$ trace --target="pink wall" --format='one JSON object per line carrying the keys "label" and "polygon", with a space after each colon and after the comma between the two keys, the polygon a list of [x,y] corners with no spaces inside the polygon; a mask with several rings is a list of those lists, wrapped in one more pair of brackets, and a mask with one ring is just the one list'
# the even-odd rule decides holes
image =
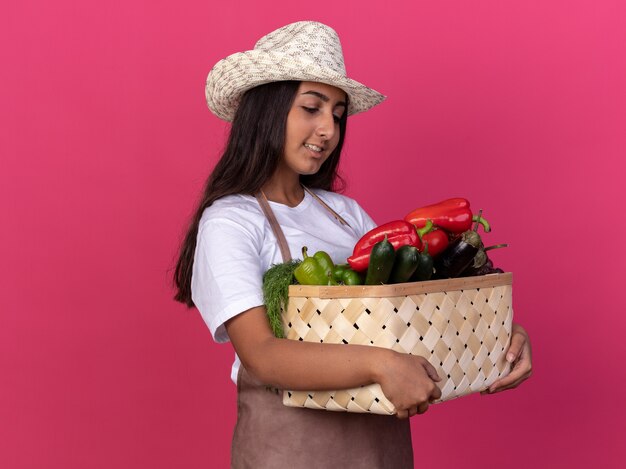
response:
{"label": "pink wall", "polygon": [[626,148],[626,10],[622,1],[470,1],[340,2],[230,2],[190,1],[185,3],[144,1],[83,2],[30,0],[3,4],[0,26],[0,214],[0,468],[194,468],[227,466],[231,428],[235,419],[235,391],[228,378],[232,352],[229,345],[214,345],[198,313],[174,303],[168,281],[177,245],[202,184],[223,143],[226,127],[205,108],[202,85],[209,68],[224,55],[251,47],[262,34],[291,21],[316,18],[333,26],[342,37],[349,73],[389,96],[387,103],[351,121],[343,169],[350,184],[348,194],[357,198],[379,223],[399,217],[413,207],[451,196],[467,196],[495,225],[488,242],[508,242],[511,246],[492,255],[498,264],[515,273],[515,314],[531,333],[536,365],[534,377],[516,391],[486,397],[472,396],[438,406],[412,421],[418,467],[568,467],[623,467],[626,387],[623,294],[624,171]]}

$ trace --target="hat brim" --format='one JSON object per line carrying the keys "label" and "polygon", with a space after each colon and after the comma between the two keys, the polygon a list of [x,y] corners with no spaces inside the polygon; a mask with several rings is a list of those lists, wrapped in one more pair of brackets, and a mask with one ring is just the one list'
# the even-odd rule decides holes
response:
{"label": "hat brim", "polygon": [[370,109],[383,101],[386,97],[380,93],[356,81],[314,62],[296,57],[259,50],[253,50],[233,54],[218,62],[208,74],[205,91],[208,106],[216,116],[228,122],[232,121],[241,98],[244,92],[257,86],[271,82],[292,80],[320,82],[342,89],[349,95],[348,115],[356,114]]}

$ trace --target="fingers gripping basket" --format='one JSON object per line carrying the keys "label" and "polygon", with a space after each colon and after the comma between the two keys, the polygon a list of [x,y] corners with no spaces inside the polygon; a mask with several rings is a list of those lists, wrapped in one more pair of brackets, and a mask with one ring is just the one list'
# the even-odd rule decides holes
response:
{"label": "fingers gripping basket", "polygon": [[[440,402],[483,390],[499,378],[509,373],[509,366],[504,357],[510,340],[512,321],[512,273],[504,273],[473,277],[378,286],[290,286],[288,309],[282,313],[285,335],[288,339],[315,342],[370,345],[392,349],[399,352],[423,356],[434,366],[442,380],[438,384],[442,392]],[[391,414],[396,413],[393,405],[384,395],[378,383],[351,389],[332,391],[283,391],[283,403],[288,406],[340,411]]]}

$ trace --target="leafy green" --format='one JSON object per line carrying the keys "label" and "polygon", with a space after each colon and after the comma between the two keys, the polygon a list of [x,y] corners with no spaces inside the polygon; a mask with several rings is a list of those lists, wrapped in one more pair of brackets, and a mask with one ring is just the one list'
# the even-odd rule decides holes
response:
{"label": "leafy green", "polygon": [[284,335],[282,324],[281,307],[286,309],[288,301],[288,289],[289,285],[297,283],[294,276],[294,271],[302,261],[296,259],[288,262],[274,265],[263,275],[263,289],[264,299],[270,326],[275,336],[283,339]]}

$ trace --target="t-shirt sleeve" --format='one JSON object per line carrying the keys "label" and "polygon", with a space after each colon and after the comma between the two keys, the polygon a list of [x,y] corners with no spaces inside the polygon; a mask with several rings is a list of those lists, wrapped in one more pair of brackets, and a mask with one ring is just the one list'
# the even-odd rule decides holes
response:
{"label": "t-shirt sleeve", "polygon": [[358,211],[361,224],[360,229],[363,231],[359,234],[362,236],[369,231],[376,227],[377,225],[369,215],[359,204],[355,202]]}
{"label": "t-shirt sleeve", "polygon": [[228,218],[210,218],[200,224],[198,235],[192,277],[192,298],[216,342],[225,342],[229,340],[224,325],[231,318],[253,307],[263,305],[262,282],[263,270],[260,253],[261,248],[257,233],[243,224]]}

